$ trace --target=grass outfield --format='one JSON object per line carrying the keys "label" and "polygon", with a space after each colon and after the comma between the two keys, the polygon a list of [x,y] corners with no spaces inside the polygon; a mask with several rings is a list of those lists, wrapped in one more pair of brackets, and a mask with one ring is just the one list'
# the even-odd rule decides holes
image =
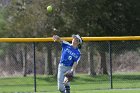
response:
{"label": "grass outfield", "polygon": [[[123,93],[140,93],[140,89],[137,88],[140,88],[140,75],[139,73],[135,74],[130,74],[130,73],[128,74],[114,74],[113,77],[113,88],[115,89],[110,89],[110,86],[109,77],[105,75],[93,77],[87,75],[81,74],[76,75],[75,79],[71,83],[71,93]],[[29,93],[34,91],[33,82],[34,80],[32,76],[27,76],[29,77],[16,77],[0,78],[0,91],[1,93],[6,92],[4,93],[15,92],[27,92]],[[37,89],[38,93],[60,93],[57,91],[57,87],[56,78],[52,76],[37,76]]]}
{"label": "grass outfield", "polygon": [[[79,91],[71,91],[71,93],[140,93],[140,89],[138,90],[136,89],[132,90],[129,89],[125,90],[93,90]],[[61,93],[59,92],[47,92],[50,93]],[[39,91],[39,93],[40,93],[40,92]]]}

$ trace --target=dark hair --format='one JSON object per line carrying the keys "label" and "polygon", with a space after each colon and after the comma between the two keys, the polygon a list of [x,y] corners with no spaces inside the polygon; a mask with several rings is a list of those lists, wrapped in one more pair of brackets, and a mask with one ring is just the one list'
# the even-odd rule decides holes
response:
{"label": "dark hair", "polygon": [[82,45],[80,44],[78,44],[78,48],[81,49],[82,47]]}
{"label": "dark hair", "polygon": [[[82,48],[82,44],[81,42],[81,44],[78,44],[78,48],[81,49]],[[82,37],[81,39],[82,41],[83,42]],[[80,42],[80,40],[78,41]]]}

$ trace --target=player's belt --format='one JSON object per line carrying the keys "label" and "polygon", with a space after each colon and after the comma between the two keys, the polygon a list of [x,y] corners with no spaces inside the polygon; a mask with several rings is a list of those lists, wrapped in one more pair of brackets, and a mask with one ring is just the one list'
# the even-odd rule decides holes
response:
{"label": "player's belt", "polygon": [[62,63],[59,64],[62,66],[70,67],[72,66],[68,66]]}
{"label": "player's belt", "polygon": [[61,63],[60,64],[60,65],[65,66],[67,66],[65,64]]}

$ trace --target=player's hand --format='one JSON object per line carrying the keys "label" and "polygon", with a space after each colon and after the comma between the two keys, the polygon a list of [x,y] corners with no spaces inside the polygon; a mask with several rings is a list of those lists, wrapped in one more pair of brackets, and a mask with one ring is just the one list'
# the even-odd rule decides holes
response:
{"label": "player's hand", "polygon": [[60,40],[60,37],[57,35],[53,35],[53,38],[54,42]]}

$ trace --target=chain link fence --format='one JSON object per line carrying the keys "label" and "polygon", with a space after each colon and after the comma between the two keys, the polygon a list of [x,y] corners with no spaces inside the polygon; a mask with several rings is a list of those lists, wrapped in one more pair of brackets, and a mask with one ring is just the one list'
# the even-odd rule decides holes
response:
{"label": "chain link fence", "polygon": [[[51,91],[53,88],[57,90],[57,83],[52,81],[56,81],[57,69],[61,53],[61,45],[58,43],[48,42],[48,43],[1,43],[0,46],[0,85],[2,89],[3,87],[3,91],[7,91],[8,87],[10,91],[15,92],[18,88],[19,90],[18,91],[34,92],[34,87],[36,87],[37,91],[46,91],[47,87]],[[79,76],[76,76],[75,80],[78,80],[80,77],[80,75],[90,75],[93,79],[88,82],[95,84],[92,89],[116,88],[140,88],[138,81],[140,81],[140,47],[140,42],[138,41],[113,41],[111,42],[85,42],[82,47],[81,52],[81,59],[76,70],[76,74]],[[109,44],[111,44],[111,51],[109,51]],[[112,66],[110,66],[111,61],[112,62]],[[82,81],[86,80],[84,77]],[[35,50],[34,48],[34,44],[35,44]],[[34,79],[35,75],[37,75],[36,78],[35,77]],[[109,53],[111,53],[111,57],[110,55]],[[76,84],[73,85],[76,86]],[[109,59],[111,58],[112,60]],[[35,60],[35,65],[34,63]],[[35,66],[36,68],[33,67]]]}

